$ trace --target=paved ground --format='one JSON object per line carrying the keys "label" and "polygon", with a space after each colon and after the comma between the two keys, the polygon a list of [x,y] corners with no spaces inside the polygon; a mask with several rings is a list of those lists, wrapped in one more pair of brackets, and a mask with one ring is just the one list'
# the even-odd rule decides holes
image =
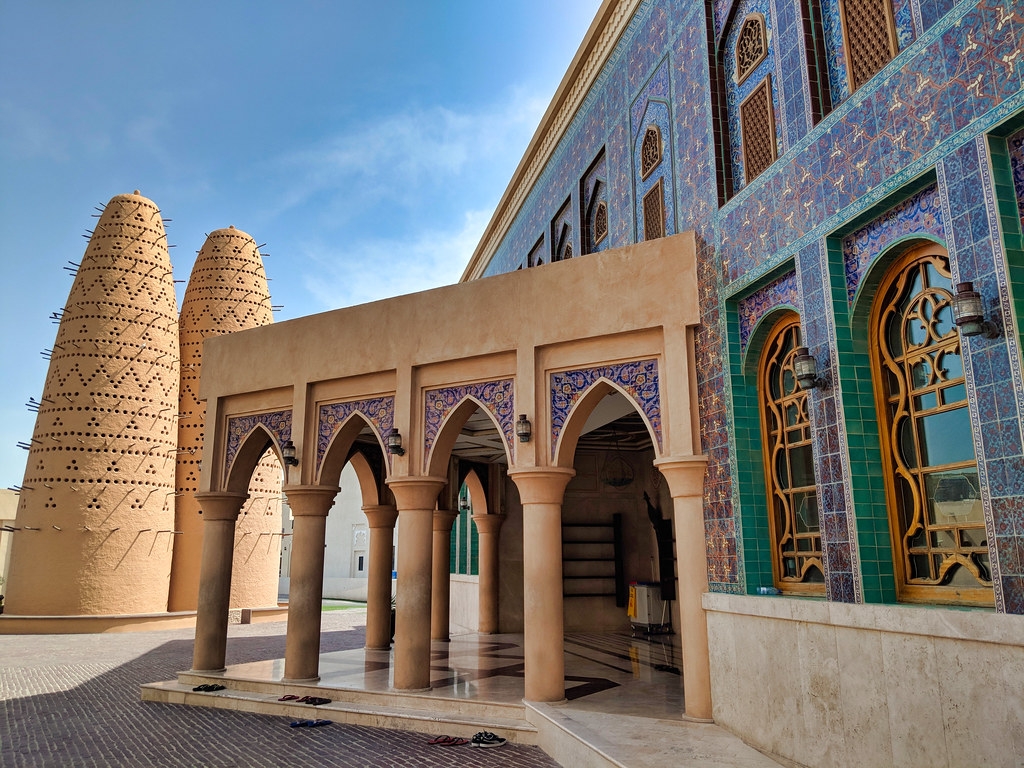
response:
{"label": "paved ground", "polygon": [[[429,735],[338,724],[317,728],[289,728],[290,718],[140,701],[139,684],[171,678],[191,666],[192,629],[154,632],[92,635],[0,636],[0,767],[76,766],[245,766],[417,766],[453,766],[525,768],[553,768],[558,766],[538,748],[508,744],[494,749],[428,746]],[[227,664],[283,657],[285,624],[234,625],[230,627]],[[322,650],[330,651],[363,646],[365,612],[340,609],[323,614]]]}

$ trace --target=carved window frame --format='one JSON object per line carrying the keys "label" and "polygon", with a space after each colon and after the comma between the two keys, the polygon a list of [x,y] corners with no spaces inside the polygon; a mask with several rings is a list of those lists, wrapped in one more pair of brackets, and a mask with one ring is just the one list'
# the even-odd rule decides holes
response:
{"label": "carved window frame", "polygon": [[[741,152],[743,159],[745,184],[749,184],[766,170],[778,159],[776,137],[776,130],[774,122],[774,105],[770,72],[757,87],[756,86],[740,105],[739,112],[740,117],[741,145]],[[755,174],[751,174],[751,168],[750,155],[748,151],[748,121],[745,116],[748,105],[752,105],[759,96],[766,102],[766,120],[771,159]]]}
{"label": "carved window frame", "polygon": [[[800,388],[795,375],[794,362],[800,342],[799,315],[787,311],[776,323],[762,349],[758,372],[758,396],[771,548],[772,569],[775,586],[784,592],[807,595],[825,595],[825,583],[820,515],[813,462],[811,484],[794,485],[794,460],[799,452],[812,451],[813,435],[809,416],[810,400],[808,392]],[[813,502],[815,512],[814,527],[800,514],[799,503]]]}
{"label": "carved window frame", "polygon": [[[660,128],[655,124],[651,124],[646,128],[640,151],[641,180],[646,180],[660,165],[663,159],[663,143]],[[648,160],[647,147],[653,147],[655,151]]]}
{"label": "carved window frame", "polygon": [[608,218],[608,207],[606,201],[602,200],[596,204],[593,220],[593,227],[592,240],[595,247],[604,241],[608,236],[610,228]]}
{"label": "carved window frame", "polygon": [[[644,224],[644,241],[658,239],[666,236],[664,196],[664,178],[658,180],[650,190],[643,195],[641,206]],[[651,237],[651,221],[654,215],[658,215],[658,234]],[[653,206],[656,201],[656,214],[652,213]]]}
{"label": "carved window frame", "polygon": [[542,234],[541,236],[527,255],[527,268],[544,265],[545,261],[543,257],[545,252],[544,248],[545,240],[544,236]]}
{"label": "carved window frame", "polygon": [[[882,279],[872,305],[869,324],[869,346],[898,597],[901,601],[986,606],[993,606],[992,567],[993,552],[987,544],[983,504],[966,391],[965,365],[959,333],[952,321],[953,286],[947,251],[938,245],[930,244],[908,251],[891,266]],[[935,463],[940,457],[928,455],[928,419],[957,412],[968,418],[968,435],[952,436],[941,444],[970,445],[972,458]],[[978,485],[969,516],[981,515],[974,521],[937,508],[942,477],[969,477],[972,471]],[[942,584],[954,569],[964,568],[975,576],[974,584]],[[928,566],[929,576],[914,575],[925,562]],[[897,332],[902,349],[894,349],[892,332]],[[983,543],[969,545],[972,531]],[[915,340],[913,335],[924,332],[926,341]],[[988,571],[988,586],[982,575]]]}
{"label": "carved window frame", "polygon": [[[767,26],[764,16],[759,13],[751,13],[745,17],[740,27],[733,53],[736,70],[737,84],[742,84],[768,56]],[[745,40],[744,34],[746,30],[756,26],[759,33],[758,38],[761,44],[761,54],[747,64],[746,68],[741,70],[740,47]]]}
{"label": "carved window frame", "polygon": [[[841,20],[843,52],[846,65],[846,73],[848,86],[851,94],[857,90],[865,84],[899,54],[898,41],[893,8],[891,0],[839,0],[839,7]],[[872,3],[882,5],[881,9],[885,16],[886,28],[886,33],[890,55],[888,61],[862,82],[858,84],[855,79],[854,72],[854,50],[855,46],[851,44],[850,33],[850,24],[848,20],[848,6],[852,3]]]}

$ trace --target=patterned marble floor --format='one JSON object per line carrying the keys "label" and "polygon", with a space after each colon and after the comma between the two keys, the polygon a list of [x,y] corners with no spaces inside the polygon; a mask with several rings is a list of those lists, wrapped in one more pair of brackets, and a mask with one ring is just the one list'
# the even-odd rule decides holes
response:
{"label": "patterned marble floor", "polygon": [[[565,637],[566,703],[534,706],[544,715],[598,750],[611,764],[637,768],[658,766],[720,768],[773,768],[779,765],[716,725],[686,722],[682,716],[684,709],[680,654],[677,637],[632,638],[627,634],[572,634]],[[520,703],[524,695],[523,635],[464,635],[432,644],[431,690],[416,695],[477,702]],[[319,689],[388,692],[393,686],[392,652],[357,649],[321,654]],[[224,676],[279,681],[283,675],[283,659],[230,666]]]}

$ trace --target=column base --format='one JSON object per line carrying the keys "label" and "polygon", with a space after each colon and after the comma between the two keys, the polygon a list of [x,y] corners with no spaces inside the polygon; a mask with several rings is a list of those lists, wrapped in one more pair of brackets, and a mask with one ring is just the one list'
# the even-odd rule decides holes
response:
{"label": "column base", "polygon": [[428,692],[432,690],[432,687],[420,688],[410,688],[406,689],[402,688],[392,687],[390,690],[400,693],[417,693]]}
{"label": "column base", "polygon": [[386,645],[374,646],[368,645],[364,646],[364,650],[371,650],[375,651],[390,650],[392,646],[390,643]]}
{"label": "column base", "polygon": [[218,669],[197,669],[193,668],[189,670],[189,673],[202,674],[218,674],[226,672],[226,667],[222,667]]}
{"label": "column base", "polygon": [[296,684],[315,683],[320,681],[320,676],[314,676],[316,677],[298,678],[282,678],[281,681],[283,683],[292,684]]}
{"label": "column base", "polygon": [[693,723],[712,724],[715,722],[713,719],[707,718],[700,718],[688,715],[684,713],[679,716],[682,720]]}

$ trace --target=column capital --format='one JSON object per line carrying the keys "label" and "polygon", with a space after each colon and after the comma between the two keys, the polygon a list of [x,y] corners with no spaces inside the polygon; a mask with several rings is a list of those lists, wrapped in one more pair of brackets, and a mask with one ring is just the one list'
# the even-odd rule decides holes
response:
{"label": "column capital", "polygon": [[438,494],[447,482],[445,478],[429,476],[405,476],[388,479],[386,482],[395,497],[397,508],[401,510],[434,510]]}
{"label": "column capital", "polygon": [[304,485],[295,485],[293,486],[284,486],[283,489],[293,516],[305,516],[326,517],[340,488],[336,486]]}
{"label": "column capital", "polygon": [[433,532],[450,533],[454,522],[459,513],[448,510],[435,510],[433,514]]}
{"label": "column capital", "polygon": [[653,462],[656,467],[665,477],[668,484],[670,493],[673,498],[694,497],[703,497],[704,476],[707,464],[707,455],[691,455],[689,456],[664,457]]}
{"label": "column capital", "polygon": [[365,505],[361,508],[367,518],[369,528],[373,529],[384,528],[389,528],[393,529],[397,520],[398,513],[397,508],[393,505]]}
{"label": "column capital", "polygon": [[537,467],[509,470],[508,475],[516,484],[522,504],[561,504],[566,486],[576,473],[574,469],[561,467]]}
{"label": "column capital", "polygon": [[195,493],[194,497],[199,504],[204,520],[209,521],[219,520],[236,521],[244,502],[248,499],[248,493],[209,491]]}
{"label": "column capital", "polygon": [[507,515],[501,514],[473,514],[472,519],[477,528],[479,534],[483,535],[490,534],[496,534],[505,520]]}

